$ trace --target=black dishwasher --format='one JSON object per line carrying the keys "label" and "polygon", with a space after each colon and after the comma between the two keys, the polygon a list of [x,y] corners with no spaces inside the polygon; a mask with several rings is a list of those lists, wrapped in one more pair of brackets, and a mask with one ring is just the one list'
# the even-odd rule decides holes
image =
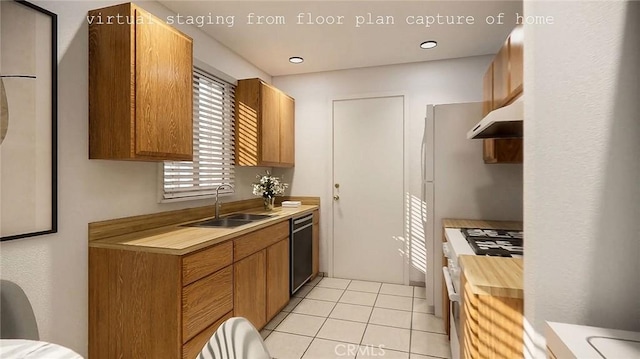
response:
{"label": "black dishwasher", "polygon": [[301,217],[291,219],[290,244],[290,284],[291,295],[293,294],[309,280],[312,274],[312,259],[313,215],[309,214]]}

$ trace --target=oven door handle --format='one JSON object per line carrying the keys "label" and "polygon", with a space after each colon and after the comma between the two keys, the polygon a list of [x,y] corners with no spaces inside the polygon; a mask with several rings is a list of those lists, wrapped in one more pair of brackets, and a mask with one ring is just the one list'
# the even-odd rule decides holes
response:
{"label": "oven door handle", "polygon": [[446,286],[447,288],[449,300],[455,302],[460,302],[460,297],[458,293],[456,293],[453,284],[449,270],[447,267],[443,267],[442,269]]}

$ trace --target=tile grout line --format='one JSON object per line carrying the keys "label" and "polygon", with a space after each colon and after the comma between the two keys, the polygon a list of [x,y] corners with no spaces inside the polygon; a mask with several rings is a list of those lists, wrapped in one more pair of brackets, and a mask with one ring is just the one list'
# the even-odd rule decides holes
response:
{"label": "tile grout line", "polygon": [[[363,345],[363,341],[367,331],[369,327],[371,318],[375,309],[375,305],[377,301],[383,284],[381,282],[381,284],[376,294],[376,298],[374,301],[371,312],[368,319],[366,324],[365,325],[365,329],[360,340],[359,346]],[[356,353],[356,359],[358,355]]]}
{"label": "tile grout line", "polygon": [[[338,342],[348,344],[352,343],[318,337],[319,333],[329,319],[333,319],[347,322],[365,324],[365,329],[358,344],[363,346],[363,340],[369,326],[372,325],[371,320],[375,308],[394,310],[411,313],[409,331],[409,349],[407,352],[395,349],[388,349],[391,350],[410,354],[418,354],[411,352],[412,331],[442,335],[444,333],[435,332],[428,330],[418,330],[413,328],[413,316],[415,313],[415,286],[411,297],[403,296],[399,296],[392,294],[384,294],[391,296],[402,298],[411,298],[411,311],[394,308],[375,307],[384,283],[380,283],[380,286],[376,293],[348,289],[354,280],[349,280],[345,288],[335,288],[318,286],[322,279],[313,284],[308,284],[311,288],[304,296],[298,297],[300,300],[285,316],[275,328],[268,331],[271,331],[264,339],[270,336],[276,329],[291,313],[325,319],[314,336],[308,336],[303,334],[278,331],[278,332],[302,337],[311,338],[311,341],[303,353],[301,359],[307,353],[312,343],[317,339]],[[348,303],[341,303],[347,305],[354,305],[371,309],[369,317],[366,323],[360,322],[354,320],[335,318],[330,317],[347,291],[360,293],[377,294],[372,306],[360,304]],[[305,299],[333,303],[331,310],[326,316],[293,312]],[[341,290],[342,292],[336,301],[308,298],[309,293],[315,288],[319,288]],[[375,324],[379,326],[398,329],[407,329],[400,327],[396,327],[392,325],[387,325]],[[425,314],[429,315],[429,313],[417,313],[420,314]]]}
{"label": "tile grout line", "polygon": [[[313,337],[311,341],[300,357],[300,359],[302,359],[307,352],[319,333],[320,332],[327,321],[329,317],[329,316],[333,311],[337,305],[337,304],[342,297],[346,291],[346,289],[344,289],[342,293],[336,302],[335,302],[333,307]],[[350,279],[348,284],[347,282],[347,288],[350,283],[352,283]],[[321,280],[318,283],[319,283],[323,280]],[[317,283],[316,286],[313,288],[317,287]],[[318,339],[322,339],[324,338],[320,338]]]}
{"label": "tile grout line", "polygon": [[411,348],[413,333],[413,317],[414,311],[413,311],[415,304],[415,287],[413,290],[412,304],[412,308],[410,321],[409,336],[409,349],[408,347],[409,353],[409,357],[411,357]]}

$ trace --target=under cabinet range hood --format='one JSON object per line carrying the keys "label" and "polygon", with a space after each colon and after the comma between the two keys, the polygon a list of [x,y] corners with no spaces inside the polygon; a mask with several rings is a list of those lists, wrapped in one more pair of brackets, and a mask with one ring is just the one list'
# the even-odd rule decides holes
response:
{"label": "under cabinet range hood", "polygon": [[493,110],[488,114],[467,133],[467,139],[473,139],[504,138],[519,138],[523,137],[523,127],[524,107],[522,97],[519,97],[516,101],[509,105]]}

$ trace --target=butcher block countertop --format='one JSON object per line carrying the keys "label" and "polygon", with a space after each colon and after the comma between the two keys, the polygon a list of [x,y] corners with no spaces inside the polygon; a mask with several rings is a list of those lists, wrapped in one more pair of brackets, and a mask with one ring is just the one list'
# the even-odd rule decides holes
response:
{"label": "butcher block countertop", "polygon": [[[273,211],[265,211],[261,208],[238,211],[243,213],[260,214],[267,214],[273,217],[233,228],[209,227],[186,227],[182,225],[213,218],[212,216],[186,220],[178,223],[170,218],[167,222],[173,224],[116,235],[92,240],[92,236],[97,237],[104,237],[103,232],[110,231],[114,232],[123,231],[122,227],[127,225],[127,219],[122,219],[89,224],[89,247],[140,251],[180,255],[184,255],[212,245],[218,244],[243,235],[295,217],[311,213],[320,207],[316,205],[301,205],[300,207],[294,208],[275,207]],[[139,221],[137,222],[128,224],[132,226],[137,226]],[[222,217],[230,213],[225,213]]]}
{"label": "butcher block countertop", "polygon": [[466,278],[467,283],[471,285],[473,293],[480,295],[487,295],[499,297],[523,299],[524,295],[523,268],[523,260],[520,258],[508,258],[484,256],[479,256],[461,255],[458,260]]}
{"label": "butcher block countertop", "polygon": [[[471,284],[473,292],[480,295],[488,295],[501,297],[523,299],[524,295],[523,266],[523,260],[520,258],[510,258],[483,256],[463,255],[459,257],[459,263],[464,273],[468,283]],[[447,228],[470,228],[523,230],[523,222],[512,221],[471,220],[467,219],[443,219],[443,226]]]}

